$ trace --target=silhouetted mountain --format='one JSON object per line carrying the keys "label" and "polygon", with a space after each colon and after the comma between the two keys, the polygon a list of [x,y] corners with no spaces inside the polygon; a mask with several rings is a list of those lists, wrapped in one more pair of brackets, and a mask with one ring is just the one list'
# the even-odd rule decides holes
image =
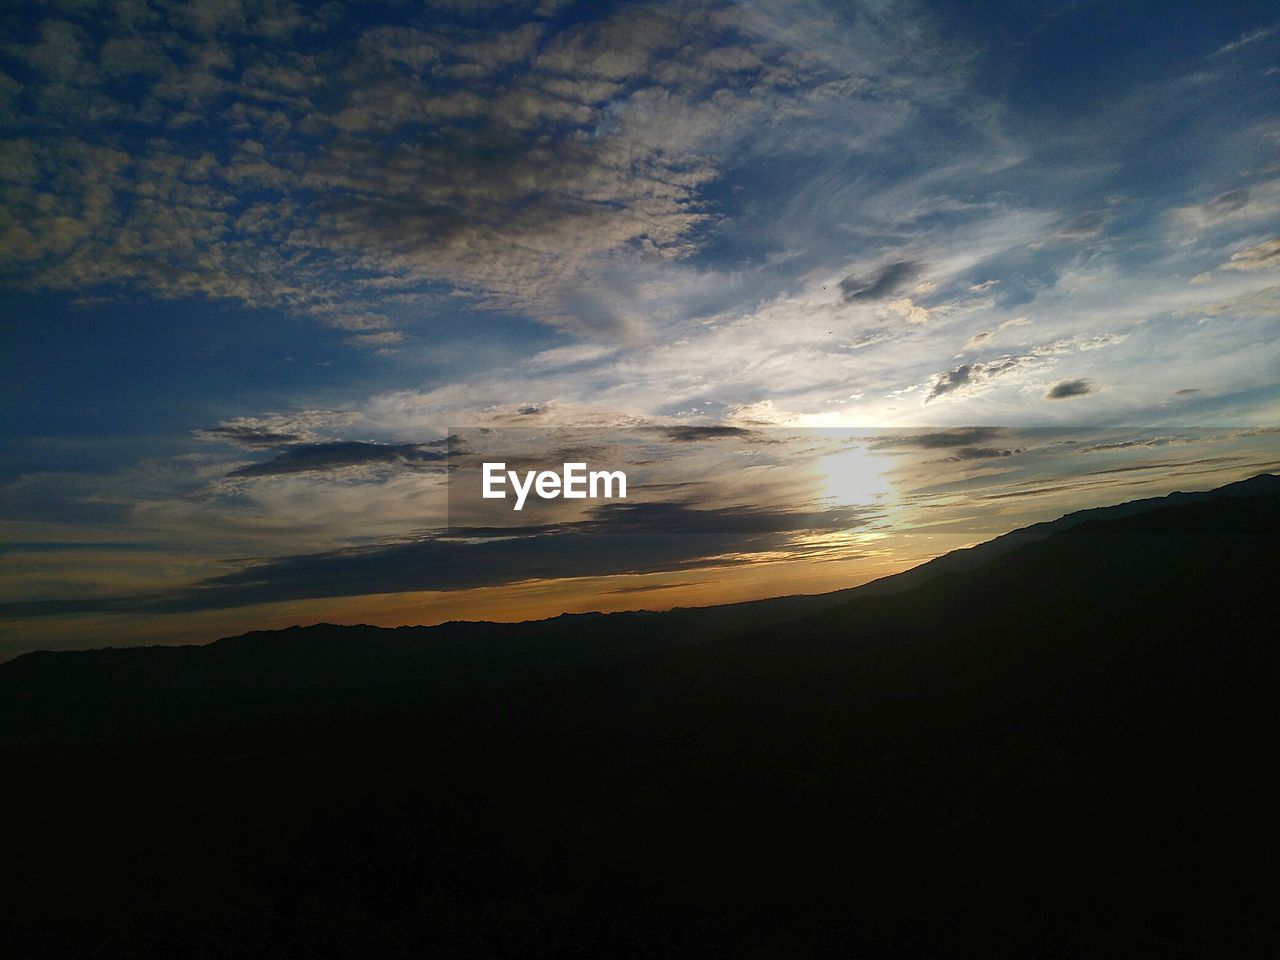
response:
{"label": "silhouetted mountain", "polygon": [[789,621],[845,601],[843,592],[654,613],[645,611],[567,615],[526,623],[452,622],[432,627],[381,628],[367,625],[344,626],[324,623],[275,631],[257,631],[203,645],[164,646],[30,653],[0,666],[0,744],[77,742],[146,737],[240,725],[266,718],[366,708],[365,699],[375,697],[380,708],[420,705],[424,697],[470,696],[476,686],[487,690],[533,674],[554,672],[573,664],[632,656],[682,643],[706,642]]}
{"label": "silhouetted mountain", "polygon": [[941,573],[971,569],[1009,551],[1092,520],[1118,519],[1171,506],[1178,506],[1217,499],[1280,495],[1280,475],[1263,474],[1207,491],[1175,492],[1162,497],[1148,498],[1108,506],[1077,511],[1051,521],[1046,521],[1015,530],[970,548],[955,550],[898,574],[886,577],[860,588],[865,592],[891,592],[917,585]]}
{"label": "silhouetted mountain", "polygon": [[1280,661],[1275,639],[1280,499],[1271,476],[1214,492],[1084,512],[952,562],[901,588],[662,614],[588,615],[520,625],[452,624],[430,630],[318,627],[239,637],[205,647],[32,655],[1,666],[8,873],[21,878],[7,935],[20,955],[699,956],[1273,956],[1280,941],[1273,874],[1280,798],[1272,774]]}

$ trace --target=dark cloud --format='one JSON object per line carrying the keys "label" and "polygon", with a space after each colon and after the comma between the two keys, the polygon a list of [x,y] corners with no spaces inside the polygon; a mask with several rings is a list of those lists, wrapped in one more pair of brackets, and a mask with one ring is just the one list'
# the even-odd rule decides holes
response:
{"label": "dark cloud", "polygon": [[985,495],[981,496],[980,500],[998,500],[1022,498],[1057,492],[1080,489],[1084,485],[1066,484],[1065,485],[1038,487]]}
{"label": "dark cloud", "polygon": [[1103,214],[1096,212],[1084,212],[1064,222],[1058,231],[1058,236],[1065,239],[1087,239],[1100,235],[1107,221]]}
{"label": "dark cloud", "polygon": [[712,580],[708,581],[679,581],[626,586],[604,592],[609,595],[645,593],[665,589],[689,586],[701,586],[717,581]]}
{"label": "dark cloud", "polygon": [[1176,391],[1176,394],[1180,396],[1186,396],[1196,394],[1201,392],[1200,388],[1183,388]]}
{"label": "dark cloud", "polygon": [[683,426],[658,427],[663,436],[674,442],[696,442],[700,441],[731,438],[748,439],[756,437],[755,431],[739,427],[720,425],[709,425],[703,426],[693,425]]}
{"label": "dark cloud", "polygon": [[851,275],[842,280],[839,285],[845,302],[874,301],[892,296],[899,292],[920,275],[922,265],[916,261],[900,260],[889,264],[870,274],[859,277]]}
{"label": "dark cloud", "polygon": [[691,569],[714,561],[718,566],[751,562],[744,554],[792,548],[798,534],[847,529],[868,523],[875,514],[843,507],[795,513],[754,508],[700,510],[674,503],[623,503],[603,505],[586,521],[525,528],[466,528],[407,542],[274,558],[169,593],[87,600],[30,601],[0,604],[0,616],[15,617],[95,612],[120,613],[177,613],[282,601],[398,592],[461,590],[531,580],[655,573]]}
{"label": "dark cloud", "polygon": [[1000,357],[987,361],[961,365],[938,375],[924,401],[928,403],[942,396],[958,391],[969,392],[982,387],[998,377],[1039,363],[1042,350],[1022,355]]}
{"label": "dark cloud", "polygon": [[1250,191],[1246,189],[1237,189],[1222,194],[1214,198],[1203,205],[1205,211],[1217,216],[1233,212],[1243,207],[1250,200]]}
{"label": "dark cloud", "polygon": [[956,450],[950,459],[957,461],[988,459],[1000,458],[1012,456],[1015,451],[1008,449],[1002,449],[991,447],[964,447]]}
{"label": "dark cloud", "polygon": [[302,435],[293,433],[281,432],[246,426],[220,426],[212,428],[206,428],[193,431],[199,439],[229,442],[250,449],[272,449],[301,442],[307,439]]}
{"label": "dark cloud", "polygon": [[1240,456],[1220,456],[1215,457],[1181,461],[1169,461],[1118,467],[1095,471],[1091,471],[1085,476],[1098,476],[1158,470],[1167,470],[1212,464],[1221,464],[1239,462],[1245,458]]}
{"label": "dark cloud", "polygon": [[259,416],[241,417],[223,421],[214,427],[193,430],[194,437],[205,441],[227,443],[251,450],[273,449],[298,444],[321,442],[321,437],[316,433],[318,429],[350,424],[360,417],[353,411],[310,408],[287,413],[267,413]]}
{"label": "dark cloud", "polygon": [[553,463],[588,462],[594,465],[609,465],[621,462],[628,462],[627,451],[614,445],[582,443],[557,447],[548,459]]}
{"label": "dark cloud", "polygon": [[267,461],[238,468],[228,475],[234,477],[262,477],[316,471],[326,471],[355,466],[388,464],[409,466],[442,461],[448,456],[445,452],[424,444],[384,444],[350,441],[338,441],[293,446]]}
{"label": "dark cloud", "polygon": [[36,552],[45,553],[56,553],[76,551],[147,552],[158,551],[160,548],[153,544],[126,541],[80,542],[67,542],[18,541],[9,543],[0,543],[0,554]]}
{"label": "dark cloud", "polygon": [[1061,381],[1053,386],[1045,395],[1045,399],[1061,399],[1084,396],[1095,392],[1096,388],[1092,381],[1085,379],[1077,379],[1075,380]]}
{"label": "dark cloud", "polygon": [[979,426],[937,431],[923,431],[869,438],[871,445],[875,448],[905,447],[923,449],[940,449],[974,447],[998,437],[1004,433],[1003,428]]}
{"label": "dark cloud", "polygon": [[973,367],[969,364],[963,364],[951,370],[939,375],[925,399],[926,403],[963,387],[970,383]]}

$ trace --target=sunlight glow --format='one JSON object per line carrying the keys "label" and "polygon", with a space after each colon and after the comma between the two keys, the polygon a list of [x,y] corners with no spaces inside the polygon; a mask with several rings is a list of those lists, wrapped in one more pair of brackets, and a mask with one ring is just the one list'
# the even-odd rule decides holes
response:
{"label": "sunlight glow", "polygon": [[821,458],[818,462],[818,470],[822,480],[822,490],[825,498],[837,505],[860,506],[881,502],[892,490],[891,480],[884,474],[891,465],[888,459],[872,453],[861,447],[853,447]]}

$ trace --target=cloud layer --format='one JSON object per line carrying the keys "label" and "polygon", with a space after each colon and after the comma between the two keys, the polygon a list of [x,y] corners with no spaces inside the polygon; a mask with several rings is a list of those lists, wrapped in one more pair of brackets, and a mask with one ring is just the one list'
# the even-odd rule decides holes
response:
{"label": "cloud layer", "polygon": [[[362,4],[50,0],[0,11],[0,279],[6,294],[0,530],[8,544],[0,602],[88,617],[65,628],[142,630],[145,617],[399,590],[443,593],[439,616],[454,594],[483,589],[563,604],[577,578],[668,574],[779,589],[775,568],[795,570],[788,590],[899,564],[1078,505],[1265,470],[1280,408],[1277,130],[1274,23],[1238,5],[1167,5],[1129,19],[1065,1],[1012,12],[999,5],[787,0],[565,3],[552,0]],[[446,457],[510,429],[561,432],[546,457],[604,457],[597,429],[634,427],[643,507],[532,518],[514,546],[449,502]],[[863,524],[867,501],[881,506],[886,527]],[[858,427],[866,433],[838,443],[821,431]]]}

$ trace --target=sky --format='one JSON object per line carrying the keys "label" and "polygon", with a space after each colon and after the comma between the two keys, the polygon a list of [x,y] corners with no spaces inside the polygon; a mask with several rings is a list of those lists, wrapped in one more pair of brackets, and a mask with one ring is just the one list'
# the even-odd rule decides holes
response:
{"label": "sky", "polygon": [[[425,623],[707,603],[852,586],[954,548],[1078,508],[1230,482],[1280,465],[1280,15],[1264,3],[566,2],[555,0],[330,3],[49,0],[4,5],[0,76],[0,660],[30,649],[193,641],[299,622]],[[514,519],[459,505],[460,463],[502,449],[553,461],[567,449],[628,469],[635,490],[626,503],[561,505]]]}

